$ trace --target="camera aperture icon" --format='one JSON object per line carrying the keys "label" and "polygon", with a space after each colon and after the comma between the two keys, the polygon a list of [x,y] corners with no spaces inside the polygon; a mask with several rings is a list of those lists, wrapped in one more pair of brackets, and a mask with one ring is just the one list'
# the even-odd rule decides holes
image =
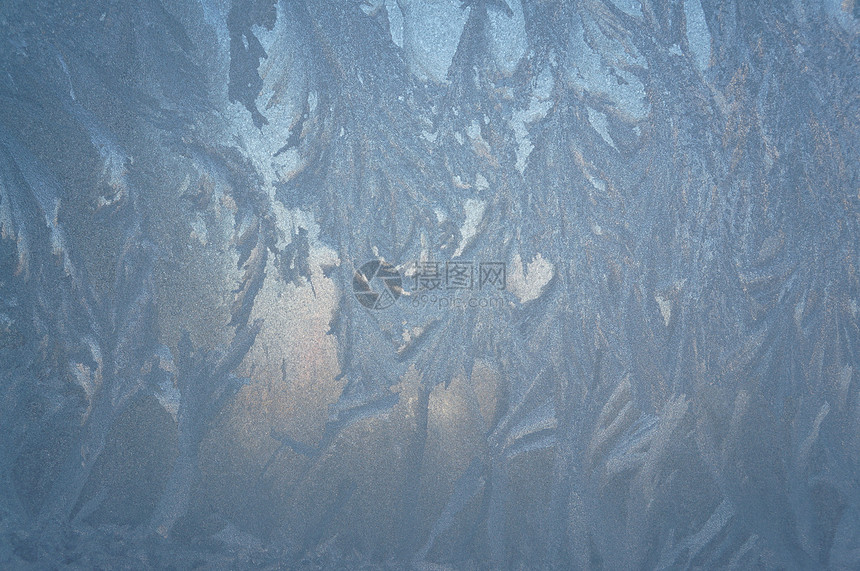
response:
{"label": "camera aperture icon", "polygon": [[357,300],[364,306],[370,309],[384,309],[392,306],[403,293],[402,278],[398,270],[391,264],[382,260],[372,260],[362,265],[355,273],[353,279],[353,289]]}

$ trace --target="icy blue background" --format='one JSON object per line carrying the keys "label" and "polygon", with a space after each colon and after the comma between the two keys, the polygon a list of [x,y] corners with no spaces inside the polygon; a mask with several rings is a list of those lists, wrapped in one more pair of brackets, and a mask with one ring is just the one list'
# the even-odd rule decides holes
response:
{"label": "icy blue background", "polygon": [[[367,0],[6,2],[0,4],[0,566],[7,568],[264,568],[517,569],[860,568],[860,212],[857,2],[702,0]],[[393,307],[370,311],[352,296],[354,270],[370,259],[386,259],[409,280],[418,260],[505,262],[508,286],[488,308],[421,306],[409,287]]]}

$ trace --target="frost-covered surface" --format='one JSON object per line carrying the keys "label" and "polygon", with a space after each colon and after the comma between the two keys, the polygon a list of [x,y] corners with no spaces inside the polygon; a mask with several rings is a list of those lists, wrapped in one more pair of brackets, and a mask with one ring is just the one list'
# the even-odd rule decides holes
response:
{"label": "frost-covered surface", "polygon": [[[702,0],[346,0],[21,1],[0,4],[0,568],[523,569],[860,568],[860,206],[857,2]],[[400,295],[390,308],[367,309],[352,292],[363,284],[355,269],[378,258],[401,272],[401,286],[380,274],[365,283]],[[442,273],[473,264],[472,290],[428,290],[434,265]],[[484,282],[481,264],[506,264],[506,282]]]}

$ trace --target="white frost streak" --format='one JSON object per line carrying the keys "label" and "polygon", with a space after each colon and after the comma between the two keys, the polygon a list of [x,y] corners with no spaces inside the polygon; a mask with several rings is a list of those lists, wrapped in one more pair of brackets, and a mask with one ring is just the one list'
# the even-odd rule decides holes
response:
{"label": "white frost streak", "polygon": [[550,100],[554,84],[554,80],[549,69],[545,68],[538,77],[527,109],[514,110],[509,124],[514,133],[517,144],[516,156],[517,154],[516,168],[523,175],[528,158],[534,147],[530,140],[527,125],[537,122],[545,118],[554,103]]}
{"label": "white frost streak", "polygon": [[686,0],[684,4],[686,23],[686,33],[688,44],[697,67],[703,73],[707,70],[710,64],[711,52],[711,48],[710,44],[711,40],[704,14],[699,0]]}
{"label": "white frost streak", "polygon": [[595,130],[604,140],[608,144],[613,148],[617,150],[617,148],[609,132],[607,118],[605,114],[590,107],[587,107],[589,122]]}
{"label": "white frost streak", "polygon": [[660,311],[664,321],[664,325],[668,327],[671,321],[672,307],[671,300],[668,299],[660,295],[656,295],[655,300],[658,304]]}
{"label": "white frost streak", "polygon": [[396,0],[385,0],[385,6],[389,22],[389,27],[392,41],[399,47],[403,48],[403,16],[397,4]]}
{"label": "white frost streak", "polygon": [[545,287],[554,275],[554,265],[538,253],[533,260],[528,263],[525,269],[521,257],[518,252],[514,257],[510,266],[507,277],[507,288],[519,298],[522,304],[538,298],[542,294]]}
{"label": "white frost streak", "polygon": [[640,17],[642,16],[641,2],[637,0],[611,0],[612,3],[620,10],[631,16]]}
{"label": "white frost streak", "polygon": [[448,70],[453,60],[469,11],[461,9],[458,2],[450,0],[396,0],[402,14],[403,47],[406,59],[413,74],[422,80],[430,80],[440,83],[446,83]]}
{"label": "white frost streak", "polygon": [[514,15],[510,17],[501,10],[493,9],[488,9],[488,15],[490,35],[489,40],[490,47],[495,63],[502,72],[508,75],[513,73],[528,48],[528,44],[523,11],[519,0],[506,0]]}
{"label": "white frost streak", "polygon": [[574,23],[570,39],[571,50],[568,64],[570,81],[576,89],[603,95],[612,101],[616,110],[627,120],[636,121],[644,119],[650,112],[650,105],[646,96],[644,85],[632,71],[648,69],[647,61],[629,40],[617,36],[609,37],[601,27],[591,19],[580,19]]}
{"label": "white frost streak", "polygon": [[465,208],[466,218],[460,230],[461,238],[459,245],[453,255],[454,258],[460,256],[465,248],[477,233],[478,227],[482,221],[486,205],[484,201],[469,198],[465,201]]}

